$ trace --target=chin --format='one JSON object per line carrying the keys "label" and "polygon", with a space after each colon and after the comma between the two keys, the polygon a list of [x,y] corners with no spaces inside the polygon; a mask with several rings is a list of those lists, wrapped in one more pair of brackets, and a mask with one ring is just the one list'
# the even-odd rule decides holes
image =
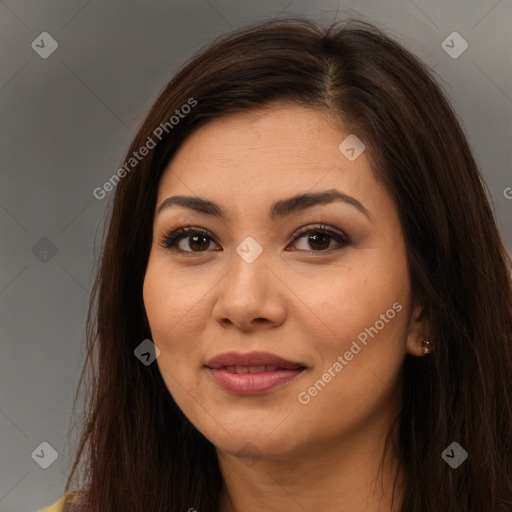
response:
{"label": "chin", "polygon": [[261,459],[285,458],[296,451],[298,445],[286,435],[277,436],[269,436],[260,432],[258,436],[252,431],[248,432],[237,432],[231,436],[227,435],[221,439],[211,440],[216,448],[233,456],[255,462]]}
{"label": "chin", "polygon": [[291,433],[289,419],[283,413],[277,417],[267,415],[263,412],[255,416],[251,413],[233,415],[223,418],[221,423],[196,424],[196,428],[202,432],[216,448],[235,456],[249,456],[269,458],[289,455],[295,451],[300,443],[300,439],[294,436],[298,435],[294,428]]}

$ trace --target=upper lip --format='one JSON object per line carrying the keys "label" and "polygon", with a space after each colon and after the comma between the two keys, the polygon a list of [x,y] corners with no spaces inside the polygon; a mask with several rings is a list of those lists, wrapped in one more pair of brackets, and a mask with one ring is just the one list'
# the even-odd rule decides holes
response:
{"label": "upper lip", "polygon": [[206,364],[206,366],[213,369],[217,369],[228,366],[254,366],[277,365],[281,368],[288,369],[305,368],[305,365],[299,362],[290,361],[270,353],[264,352],[251,352],[244,354],[232,351],[217,355],[211,359]]}

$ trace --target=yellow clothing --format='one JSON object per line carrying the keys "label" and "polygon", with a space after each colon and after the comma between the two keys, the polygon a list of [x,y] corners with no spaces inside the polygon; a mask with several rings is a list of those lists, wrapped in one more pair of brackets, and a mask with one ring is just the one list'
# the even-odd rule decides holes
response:
{"label": "yellow clothing", "polygon": [[65,496],[62,496],[59,500],[49,507],[41,510],[40,512],[62,512],[65,499]]}

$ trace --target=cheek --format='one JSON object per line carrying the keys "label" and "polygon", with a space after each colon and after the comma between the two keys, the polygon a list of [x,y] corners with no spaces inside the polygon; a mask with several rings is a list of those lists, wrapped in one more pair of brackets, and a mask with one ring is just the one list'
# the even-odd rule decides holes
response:
{"label": "cheek", "polygon": [[405,343],[408,321],[408,289],[400,283],[379,279],[379,273],[374,270],[370,273],[366,272],[360,276],[353,272],[329,281],[334,289],[325,296],[325,287],[319,287],[323,292],[322,299],[316,303],[322,320],[320,324],[316,322],[315,327],[321,326],[321,332],[311,328],[313,324],[307,326],[314,362],[313,371],[300,385],[295,398],[299,404],[307,404],[307,418],[325,417],[325,410],[336,411],[330,414],[331,423],[321,426],[327,431],[337,432],[341,425],[361,426],[374,412],[398,396],[397,385],[405,352]]}
{"label": "cheek", "polygon": [[[373,325],[379,320],[380,316],[390,309],[389,316],[394,324],[395,312],[392,306],[397,301],[404,307],[409,301],[409,285],[406,270],[398,272],[393,267],[399,266],[400,261],[388,266],[382,258],[367,258],[362,255],[358,263],[333,272],[328,279],[317,282],[313,289],[309,288],[309,298],[307,302],[322,321],[323,329],[329,331],[333,336],[356,335],[362,330]],[[306,288],[299,293],[304,296]]]}
{"label": "cheek", "polygon": [[174,306],[174,300],[167,283],[165,275],[160,272],[155,264],[151,264],[151,259],[144,278],[143,291],[143,296],[146,313],[148,318],[152,334],[154,338],[161,338],[164,332],[170,329],[174,322],[172,317],[179,314]]}
{"label": "cheek", "polygon": [[[340,403],[352,403],[356,406],[358,400],[364,400],[369,404],[374,402],[383,385],[391,387],[398,376],[406,350],[405,343],[408,325],[408,314],[410,303],[410,291],[405,251],[366,250],[354,252],[354,256],[346,266],[335,269],[327,284],[325,280],[316,284],[311,299],[311,309],[317,313],[322,322],[315,322],[315,329],[309,329],[308,337],[316,342],[313,349],[317,365],[306,386],[313,385],[319,379],[330,382],[328,391],[318,401],[318,405],[325,400],[333,400]],[[321,381],[316,388],[322,387]],[[320,332],[314,332],[319,326]]]}
{"label": "cheek", "polygon": [[182,290],[176,280],[163,265],[150,259],[143,284],[143,299],[151,331],[152,341],[161,350],[156,362],[168,390],[181,407],[187,403],[186,392],[182,397],[183,383],[188,388],[194,387],[193,383],[189,381],[194,372],[182,372],[184,360],[197,349],[191,344],[190,331],[188,337],[184,332],[185,327],[193,325],[188,316],[194,311],[188,297]]}
{"label": "cheek", "polygon": [[170,272],[168,266],[163,263],[150,260],[144,280],[143,295],[145,307],[153,336],[163,342],[174,333],[177,329],[182,328],[182,322],[187,322],[187,318],[194,314],[194,309],[201,299],[201,291],[189,281],[180,280],[178,272]]}
{"label": "cheek", "polygon": [[[165,262],[150,261],[144,278],[143,293],[144,302],[152,336],[152,340],[161,351],[157,361],[161,369],[179,373],[182,368],[197,363],[197,352],[199,348],[200,334],[204,329],[204,324],[207,317],[205,309],[206,305],[205,295],[209,288],[206,281],[191,282],[190,277],[181,278],[178,269],[171,272]],[[165,379],[165,371],[161,372]]]}

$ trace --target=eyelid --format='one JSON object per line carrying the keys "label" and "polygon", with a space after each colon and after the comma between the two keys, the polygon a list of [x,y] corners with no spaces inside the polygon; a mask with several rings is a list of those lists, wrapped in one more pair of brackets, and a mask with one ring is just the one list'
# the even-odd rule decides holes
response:
{"label": "eyelid", "polygon": [[[343,230],[321,223],[315,224],[308,224],[301,227],[294,231],[287,243],[295,242],[310,232],[319,232],[324,233],[336,240],[341,247],[317,251],[312,251],[300,250],[298,252],[318,255],[327,254],[351,244],[351,239]],[[201,234],[218,244],[215,238],[210,231],[204,228],[180,224],[179,228],[164,232],[160,239],[160,246],[165,249],[187,254],[195,254],[200,255],[209,251],[184,251],[175,247],[175,243],[184,239],[193,234]]]}
{"label": "eyelid", "polygon": [[[199,233],[215,241],[215,239],[211,232],[203,228],[197,227],[191,225],[187,225],[181,226],[180,227],[169,231],[164,231],[164,232],[160,240],[160,246],[164,248],[169,250],[173,249],[172,245],[176,242],[180,241],[190,235]],[[193,251],[180,251],[185,252],[193,253]]]}
{"label": "eyelid", "polygon": [[[297,229],[291,236],[290,241],[295,241],[300,238],[304,235],[310,232],[324,232],[334,237],[338,237],[343,239],[347,244],[350,243],[350,239],[344,231],[322,223],[318,223],[315,225],[308,224]],[[314,251],[317,252],[323,252],[321,251]]]}

